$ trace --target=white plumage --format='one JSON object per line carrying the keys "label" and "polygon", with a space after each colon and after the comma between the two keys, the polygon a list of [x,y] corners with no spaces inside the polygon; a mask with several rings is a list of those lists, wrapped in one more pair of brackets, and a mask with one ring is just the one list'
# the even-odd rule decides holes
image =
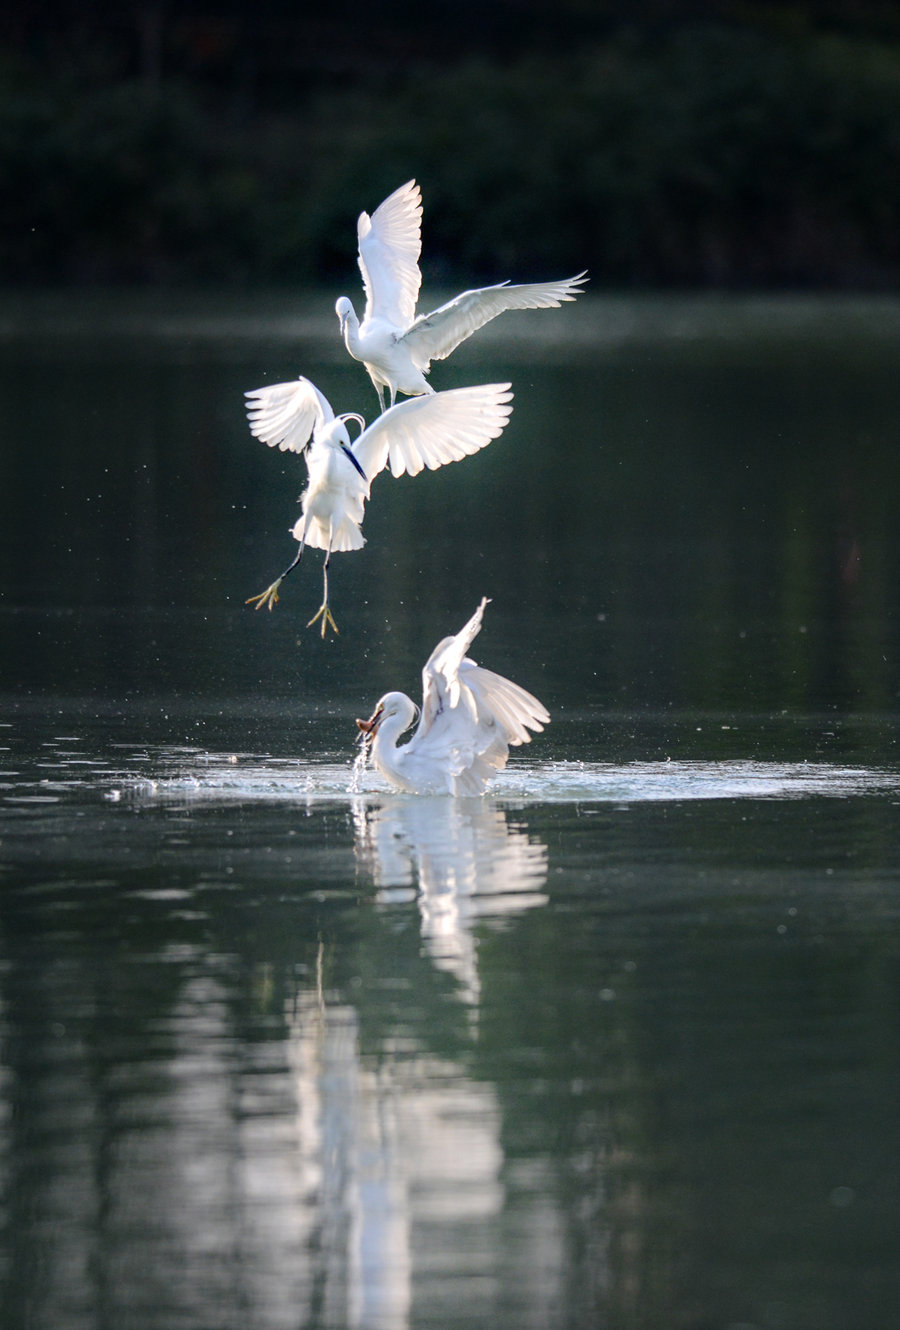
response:
{"label": "white plumage", "polygon": [[367,301],[361,325],[350,299],[342,295],[335,304],[343,339],[350,355],[363,363],[378,393],[380,406],[384,410],[383,389],[388,389],[391,407],[398,393],[415,396],[434,392],[426,379],[432,359],[443,359],[480,327],[507,310],[556,307],[577,297],[587,274],[555,282],[512,285],[507,283],[466,291],[429,314],[415,316],[421,281],[420,264],[422,207],[420,190],[415,181],[409,181],[384,200],[371,217],[363,211],[358,220],[359,263]]}
{"label": "white plumage", "polygon": [[530,730],[540,732],[551,717],[538,700],[516,684],[479,666],[465,655],[481,628],[487,599],[483,599],[474,615],[457,635],[443,639],[432,652],[422,672],[423,700],[418,727],[408,743],[397,748],[397,740],[414,722],[417,710],[411,699],[401,692],[390,692],[382,697],[369,721],[356,721],[376,767],[393,786],[410,793],[473,796],[482,794],[489,779],[506,765],[510,747],[530,742]]}
{"label": "white plumage", "polygon": [[[474,453],[499,436],[510,417],[512,394],[508,383],[461,388],[405,401],[382,414],[367,429],[363,417],[351,412],[336,416],[326,397],[302,375],[297,381],[263,387],[247,393],[249,426],[254,436],[273,447],[305,454],[310,481],[302,497],[302,514],[291,530],[300,547],[294,561],[266,590],[246,602],[273,609],[281,582],[299,563],[306,546],[325,550],[323,603],[308,627],[320,619],[323,637],[327,626],[338,632],[328,604],[328,567],[331,553],[360,549],[365,542],[361,529],[372,480],[389,465],[393,476],[418,474],[423,468],[432,469]],[[354,419],[362,431],[352,442],[346,424]]]}

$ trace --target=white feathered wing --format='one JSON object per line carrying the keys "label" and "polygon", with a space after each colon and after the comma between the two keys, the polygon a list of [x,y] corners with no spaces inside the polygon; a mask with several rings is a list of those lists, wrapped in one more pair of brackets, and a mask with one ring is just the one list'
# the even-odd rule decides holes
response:
{"label": "white feathered wing", "polygon": [[475,453],[500,435],[512,412],[510,383],[461,388],[409,399],[392,407],[373,422],[352,445],[352,450],[369,481],[389,464],[393,476],[416,475],[424,468],[433,469]]}
{"label": "white feathered wing", "polygon": [[490,778],[507,764],[509,748],[530,742],[530,730],[541,732],[551,717],[539,700],[516,684],[476,664],[465,655],[480,628],[487,601],[484,597],[474,615],[458,634],[444,639],[433,651],[422,671],[423,701],[420,721],[409,745],[399,750],[412,776],[418,755],[431,768],[445,764],[450,794],[480,796]]}
{"label": "white feathered wing", "polygon": [[334,412],[326,397],[305,377],[301,376],[295,381],[265,386],[245,393],[250,430],[255,437],[272,447],[302,453],[317,426],[328,423],[334,419]]}
{"label": "white feathered wing", "polygon": [[420,270],[422,202],[418,185],[413,179],[399,188],[380,204],[372,216],[362,211],[357,222],[358,259],[366,297],[365,319],[383,319],[397,327],[407,328],[414,320],[421,282]]}
{"label": "white feathered wing", "polygon": [[561,303],[575,300],[581,292],[580,287],[588,279],[584,272],[575,277],[546,283],[511,284],[507,281],[490,287],[468,290],[428,314],[419,315],[398,340],[408,349],[417,368],[427,375],[432,359],[441,360],[449,356],[461,343],[494,318],[507,311],[558,307]]}

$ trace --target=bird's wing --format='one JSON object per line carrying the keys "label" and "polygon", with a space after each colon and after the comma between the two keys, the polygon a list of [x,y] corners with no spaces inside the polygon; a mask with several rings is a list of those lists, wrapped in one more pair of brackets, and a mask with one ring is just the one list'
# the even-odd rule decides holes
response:
{"label": "bird's wing", "polygon": [[506,745],[515,746],[530,742],[529,729],[539,733],[550,720],[549,714],[539,700],[518,685],[465,659],[459,670],[459,690],[468,690],[473,701],[479,725],[498,728]]}
{"label": "bird's wing", "polygon": [[389,463],[392,474],[397,477],[405,473],[416,475],[424,468],[432,469],[475,453],[501,434],[512,412],[510,383],[468,387],[414,397],[397,404],[376,419],[351,446],[369,482]]}
{"label": "bird's wing", "polygon": [[325,424],[335,418],[328,399],[308,380],[302,376],[297,381],[266,386],[246,393],[247,411],[251,433],[257,438],[271,446],[302,453],[317,425]]}
{"label": "bird's wing", "polygon": [[380,204],[371,217],[364,211],[358,218],[358,259],[366,296],[365,318],[383,318],[395,327],[406,328],[414,320],[421,279],[420,267],[422,207],[420,189],[413,179],[399,188]]}
{"label": "bird's wing", "polygon": [[410,759],[418,755],[445,763],[457,794],[480,794],[491,775],[506,765],[509,748],[531,741],[530,729],[539,733],[551,718],[539,700],[515,683],[477,665],[466,654],[480,628],[487,602],[484,598],[473,616],[457,635],[443,639],[433,651],[422,672],[423,702],[419,724],[408,747]]}
{"label": "bird's wing", "polygon": [[444,638],[432,651],[422,670],[423,702],[419,722],[413,739],[419,741],[429,731],[439,715],[457,706],[460,702],[459,673],[467,652],[482,626],[483,613],[490,600],[483,597],[478,608],[470,619],[456,635]]}
{"label": "bird's wing", "polygon": [[466,291],[427,315],[420,315],[407,330],[401,339],[411,352],[415,364],[422,370],[426,369],[432,359],[444,359],[474,332],[505,311],[554,307],[577,298],[582,283],[587,280],[585,273],[575,277],[555,282],[513,285],[502,283],[494,286]]}
{"label": "bird's wing", "polygon": [[431,726],[422,731],[422,721],[408,747],[411,759],[417,757],[426,762],[443,764],[452,782],[452,792],[459,794],[480,794],[490,777],[506,765],[510,747],[530,742],[530,730],[541,731],[550,718],[542,704],[524,689],[465,658],[460,664],[456,681],[457,705],[449,705],[449,694],[443,692],[440,680],[433,680],[425,695],[429,703],[436,698]]}

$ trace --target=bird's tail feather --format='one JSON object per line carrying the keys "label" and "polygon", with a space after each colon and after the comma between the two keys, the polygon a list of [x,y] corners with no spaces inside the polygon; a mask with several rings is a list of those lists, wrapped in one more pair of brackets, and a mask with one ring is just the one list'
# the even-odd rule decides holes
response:
{"label": "bird's tail feather", "polygon": [[[333,535],[331,524],[314,517],[310,521],[307,529],[305,543],[307,547],[327,551],[329,547],[329,536],[331,535],[330,548],[333,553],[359,550],[365,545],[365,538],[357,525],[350,519],[341,520],[334,526]],[[305,518],[300,518],[292,531],[296,540],[301,540]]]}

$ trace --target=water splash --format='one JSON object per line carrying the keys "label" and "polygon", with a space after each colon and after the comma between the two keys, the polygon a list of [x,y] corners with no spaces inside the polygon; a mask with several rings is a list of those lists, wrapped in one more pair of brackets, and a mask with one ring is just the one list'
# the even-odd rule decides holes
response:
{"label": "water splash", "polygon": [[[536,803],[593,803],[625,806],[649,802],[703,800],[846,798],[877,794],[900,796],[900,772],[885,769],[824,763],[783,763],[746,760],[721,762],[680,761],[603,764],[561,761],[545,763],[512,762],[490,787],[487,798],[521,805]],[[105,795],[112,800],[242,802],[265,801],[339,801],[384,794],[406,799],[418,797],[397,794],[367,762],[367,748],[362,745],[352,764],[209,754],[177,755],[158,754],[152,772],[135,772],[132,779],[117,782]]]}
{"label": "water splash", "polygon": [[349,793],[355,795],[362,792],[362,781],[367,768],[370,745],[369,737],[361,733],[358,753],[352,764],[350,780],[348,788]]}

